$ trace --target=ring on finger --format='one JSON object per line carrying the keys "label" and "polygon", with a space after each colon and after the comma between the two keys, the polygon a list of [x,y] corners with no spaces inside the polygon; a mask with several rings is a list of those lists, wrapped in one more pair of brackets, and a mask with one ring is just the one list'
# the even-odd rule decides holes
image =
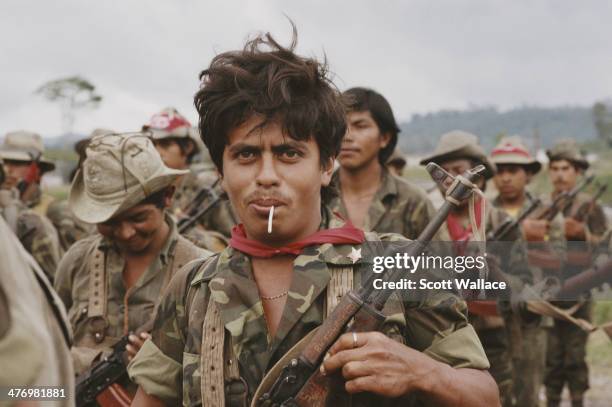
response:
{"label": "ring on finger", "polygon": [[352,332],[353,345],[353,349],[354,348],[358,347],[358,343],[357,336],[356,332]]}

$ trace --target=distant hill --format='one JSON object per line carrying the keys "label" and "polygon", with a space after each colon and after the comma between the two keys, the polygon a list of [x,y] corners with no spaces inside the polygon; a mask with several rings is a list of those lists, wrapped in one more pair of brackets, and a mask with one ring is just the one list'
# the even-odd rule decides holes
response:
{"label": "distant hill", "polygon": [[409,122],[400,123],[400,147],[407,153],[426,153],[432,151],[439,138],[443,133],[456,129],[465,130],[476,134],[486,149],[491,149],[496,143],[501,134],[511,135],[516,134],[522,135],[530,148],[548,147],[560,138],[572,138],[580,142],[586,142],[598,138],[591,109],[590,107],[560,107],[556,108],[522,107],[500,112],[495,107],[485,107],[466,110],[444,110],[422,115],[414,114]]}

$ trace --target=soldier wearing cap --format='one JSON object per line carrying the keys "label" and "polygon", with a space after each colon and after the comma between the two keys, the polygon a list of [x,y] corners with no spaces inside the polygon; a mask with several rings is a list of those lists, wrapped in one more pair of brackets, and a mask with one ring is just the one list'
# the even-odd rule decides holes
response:
{"label": "soldier wearing cap", "polygon": [[[198,194],[204,190],[208,190],[212,192],[209,197],[200,203],[200,207],[209,204],[220,191],[216,186],[217,176],[210,172],[197,173],[189,169],[193,159],[200,151],[199,144],[196,139],[197,135],[189,121],[174,108],[166,108],[151,117],[149,124],[143,126],[143,130],[151,133],[151,137],[156,148],[160,154],[165,164],[170,168],[189,171],[184,175],[180,176],[175,183],[176,191],[171,209],[173,214],[179,219],[189,216]],[[186,236],[196,243],[209,250],[220,251],[225,247],[227,242],[223,235],[218,232],[204,230],[201,218],[196,225],[187,232]],[[216,206],[224,204],[220,201]]]}
{"label": "soldier wearing cap", "polygon": [[383,96],[373,90],[364,88],[353,88],[343,92],[351,104],[347,117],[348,127],[338,157],[340,167],[333,176],[332,184],[339,194],[330,203],[331,209],[351,221],[354,225],[367,231],[375,231],[381,233],[399,233],[410,239],[415,239],[428,223],[432,216],[434,209],[425,192],[415,185],[390,173],[385,166],[397,143],[399,130],[389,104]]}
{"label": "soldier wearing cap", "polygon": [[[588,367],[585,360],[588,333],[565,321],[555,320],[548,339],[546,376],[545,381],[548,406],[559,406],[564,385],[568,385],[573,406],[582,406],[584,395],[588,388]],[[594,202],[588,194],[581,192],[563,212],[565,237],[568,243],[567,262],[563,270],[563,277],[567,278],[588,268],[592,260],[590,253],[605,232],[607,222],[601,206]],[[562,140],[546,152],[549,159],[548,171],[553,187],[552,198],[575,187],[580,177],[589,167],[588,161],[575,143],[570,140]],[[586,300],[578,301],[566,301],[556,304],[564,308],[578,307],[573,314],[574,317],[591,320],[591,302]],[[587,208],[586,216],[582,219],[576,219],[582,208]]]}
{"label": "soldier wearing cap", "polygon": [[[493,180],[499,195],[493,200],[493,205],[514,218],[518,217],[533,204],[535,198],[526,188],[532,177],[540,171],[541,165],[529,152],[519,136],[504,137],[491,152],[490,159],[498,168]],[[545,366],[547,333],[545,329],[552,326],[552,320],[547,317],[539,318],[534,315],[524,314],[521,320],[521,343],[511,343],[513,357],[514,379],[514,392],[517,405],[538,407],[539,403],[539,392],[543,379]],[[529,242],[528,247],[529,261],[535,284],[546,276],[558,276],[566,248],[562,225],[562,218],[560,214],[552,222],[537,219],[537,210],[521,222],[521,230],[525,239]]]}
{"label": "soldier wearing cap", "polygon": [[387,170],[393,175],[398,177],[402,177],[404,169],[407,163],[405,156],[398,146],[394,150],[392,154],[387,161],[386,166]]}
{"label": "soldier wearing cap", "polygon": [[41,136],[35,133],[24,131],[15,131],[7,134],[3,144],[0,148],[0,159],[4,160],[5,179],[0,188],[16,196],[23,204],[15,215],[17,219],[7,219],[8,224],[16,224],[16,234],[25,248],[35,259],[48,277],[52,281],[60,258],[63,252],[60,244],[58,232],[46,215],[47,207],[53,198],[41,192],[40,181],[43,174],[55,168],[55,164],[43,155],[44,148]]}
{"label": "soldier wearing cap", "polygon": [[2,406],[23,405],[5,398],[7,390],[13,388],[33,388],[39,386],[52,386],[63,392],[63,397],[58,397],[54,405],[65,407],[73,406],[74,373],[69,350],[72,332],[64,308],[45,275],[36,262],[25,250],[4,220],[0,216],[0,365],[0,388],[4,390]]}
{"label": "soldier wearing cap", "polygon": [[[162,292],[174,273],[183,265],[194,259],[207,256],[211,253],[200,249],[178,234],[174,219],[165,212],[171,201],[177,176],[186,174],[186,170],[175,170],[165,166],[149,137],[143,133],[112,133],[93,137],[87,148],[87,157],[72,183],[69,199],[70,208],[79,220],[96,225],[99,233],[76,242],[62,258],[55,281],[55,288],[66,306],[75,336],[72,352],[77,373],[81,373],[103,352],[125,335],[135,331],[150,320]],[[131,335],[127,348],[130,358],[134,355],[147,334],[141,336]]]}
{"label": "soldier wearing cap", "polygon": [[[469,302],[470,319],[480,338],[491,365],[490,371],[498,384],[503,406],[511,406],[513,402],[512,363],[508,335],[517,337],[519,328],[514,313],[507,301],[498,301],[496,311],[495,302]],[[473,134],[459,130],[455,130],[442,135],[432,155],[421,160],[421,166],[431,162],[436,163],[452,175],[458,175],[477,165],[484,165],[485,169],[477,183],[481,191],[485,189],[486,181],[494,176],[496,168],[478,142],[478,138]],[[439,234],[441,240],[447,240],[462,243],[455,247],[455,254],[464,254],[462,247],[466,247],[467,242],[480,240],[478,233],[483,226],[480,220],[484,218],[484,231],[487,233],[494,230],[508,219],[508,215],[494,206],[486,203],[483,196],[474,203],[475,220],[470,219],[470,204],[466,202],[461,206],[453,208]],[[499,270],[503,279],[507,281],[513,293],[519,293],[525,284],[533,281],[532,275],[527,265],[527,255],[520,233],[516,231],[505,236],[502,242],[487,242],[486,252],[490,268],[495,267]],[[483,308],[483,304],[490,304],[495,309],[491,313]],[[480,230],[473,231],[473,224]]]}

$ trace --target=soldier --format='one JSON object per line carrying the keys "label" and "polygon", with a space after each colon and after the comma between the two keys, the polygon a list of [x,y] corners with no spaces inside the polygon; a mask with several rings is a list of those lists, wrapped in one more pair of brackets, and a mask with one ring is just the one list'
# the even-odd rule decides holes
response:
{"label": "soldier", "polygon": [[[223,186],[243,223],[234,229],[230,247],[203,264],[184,268],[174,279],[158,311],[151,341],[147,340],[127,371],[141,387],[132,405],[226,405],[248,405],[264,374],[278,359],[325,318],[325,304],[341,295],[338,286],[348,287],[352,269],[346,255],[364,242],[363,232],[348,224],[337,228],[338,220],[321,204],[321,190],[330,184],[334,160],[346,130],[344,107],[323,66],[316,61],[295,55],[292,48],[283,48],[269,35],[248,41],[244,50],[218,54],[202,75],[203,85],[194,99],[200,115],[200,132],[222,177]],[[496,405],[497,399],[495,385],[485,370],[487,365],[476,336],[465,320],[463,303],[449,293],[423,308],[413,303],[397,317],[406,341],[412,348],[373,331],[341,336],[322,367],[326,375],[343,371],[349,393],[365,391],[393,398],[404,396],[414,401],[417,391],[422,402],[443,405]],[[398,325],[388,320],[387,329]],[[340,280],[334,270],[346,277]],[[338,285],[329,282],[331,274]],[[414,405],[408,399],[402,405]]]}
{"label": "soldier", "polygon": [[[519,334],[515,316],[506,301],[498,302],[495,308],[495,302],[473,302],[469,304],[471,322],[477,331],[491,365],[490,371],[499,386],[503,406],[513,406],[512,362],[508,337],[508,330],[514,338]],[[485,165],[485,170],[477,184],[481,191],[485,189],[486,181],[495,175],[496,168],[479,144],[476,136],[470,133],[456,130],[442,135],[433,154],[421,160],[421,166],[434,161],[452,175],[458,175],[477,165]],[[491,232],[504,223],[509,218],[505,213],[489,204],[482,198],[474,202],[475,219],[469,219],[470,204],[466,203],[452,209],[445,224],[439,232],[440,240],[447,240],[455,242],[455,254],[463,255],[469,241],[479,241],[478,231]],[[519,234],[516,230],[504,238],[504,242],[488,242],[486,250],[488,261],[496,263],[490,266],[501,270],[499,278],[507,281],[514,295],[520,292],[525,284],[533,281],[531,273],[528,268],[525,248]],[[481,309],[486,303],[493,307],[493,312]],[[483,217],[486,224],[481,224]],[[478,229],[473,231],[473,225]]]}
{"label": "soldier", "polygon": [[[62,254],[58,233],[52,223],[45,215],[48,206],[53,198],[41,192],[40,181],[43,174],[54,169],[55,165],[43,155],[44,149],[42,139],[39,134],[23,131],[15,131],[7,134],[0,150],[0,158],[4,160],[4,166],[6,174],[2,189],[15,192],[23,204],[17,215],[16,226],[16,233],[19,239],[28,252],[33,256],[50,280],[51,282]],[[6,219],[10,225],[15,221]]]}
{"label": "soldier", "polygon": [[[52,386],[57,388],[58,392],[50,394],[57,400],[53,405],[62,406],[73,406],[74,376],[69,350],[71,338],[71,332],[64,308],[42,271],[31,256],[26,252],[4,220],[0,216],[0,363],[3,367],[0,371],[0,387],[5,392],[12,388],[33,388],[39,386]],[[6,403],[6,392],[0,405],[14,406],[32,405],[15,401]]]}
{"label": "soldier", "polygon": [[[583,406],[584,393],[588,390],[588,367],[585,360],[588,333],[567,321],[556,320],[548,338],[547,363],[545,380],[548,406],[559,406],[564,385],[568,385],[573,407]],[[589,195],[581,192],[564,211],[564,230],[568,245],[567,261],[562,274],[566,278],[589,268],[591,261],[590,250],[597,245],[606,228],[606,218],[601,207],[590,199]],[[576,185],[579,178],[590,165],[574,142],[562,141],[546,152],[549,159],[549,173],[553,187],[552,198],[565,191],[569,191]],[[587,301],[576,302],[572,301],[566,301],[556,304],[564,308],[578,307],[572,316],[591,321],[591,303]],[[576,219],[577,215],[584,207],[588,208],[585,219]]]}
{"label": "soldier", "polygon": [[387,161],[386,166],[387,170],[393,175],[399,177],[403,177],[403,171],[407,163],[405,156],[398,146],[396,147],[393,152],[391,156]]}
{"label": "soldier", "polygon": [[[148,125],[143,126],[143,130],[151,132],[154,145],[165,164],[170,168],[189,171],[184,175],[179,177],[175,183],[176,191],[171,211],[179,220],[189,216],[195,205],[196,209],[209,204],[216,194],[219,193],[218,189],[200,202],[195,202],[197,195],[204,190],[213,191],[218,178],[209,172],[196,173],[190,169],[190,165],[195,155],[199,153],[199,145],[194,139],[194,131],[189,121],[173,108],[166,108],[152,117]],[[226,246],[227,242],[224,236],[218,232],[206,231],[201,225],[201,221],[199,221],[185,233],[188,238],[203,248],[218,252]]]}
{"label": "soldier", "polygon": [[350,109],[347,115],[348,129],[343,141],[338,159],[340,166],[332,181],[339,194],[330,204],[331,209],[351,221],[356,227],[381,233],[399,233],[410,239],[415,239],[428,223],[433,214],[433,206],[421,189],[407,181],[390,174],[386,169],[385,165],[395,147],[399,130],[390,106],[384,97],[373,90],[362,88],[352,88],[343,93],[350,102]]}
{"label": "soldier", "polygon": [[[148,136],[143,133],[112,134],[94,137],[87,147],[87,156],[71,187],[69,202],[70,208],[80,220],[96,225],[99,233],[76,242],[61,260],[55,282],[55,288],[66,306],[75,337],[72,353],[77,373],[83,372],[98,357],[123,336],[135,331],[150,320],[162,292],[176,270],[191,260],[211,254],[197,247],[178,234],[174,220],[165,211],[170,206],[176,178],[187,171],[171,169],[165,166]],[[130,357],[134,355],[146,334],[139,336],[131,335],[127,351]]]}
{"label": "soldier", "polygon": [[[490,159],[498,168],[493,180],[499,194],[493,201],[493,205],[515,219],[531,206],[535,199],[526,188],[532,177],[540,171],[541,165],[529,152],[519,136],[503,138],[491,152]],[[513,357],[514,379],[514,393],[517,406],[534,407],[539,406],[539,390],[543,380],[545,366],[547,334],[545,328],[552,327],[552,320],[546,317],[540,318],[533,315],[522,314],[525,318],[521,318],[521,343],[511,343]],[[521,222],[521,230],[525,239],[529,244],[529,259],[534,283],[541,281],[544,276],[558,276],[562,258],[565,254],[565,240],[562,227],[562,218],[559,214],[554,222],[535,219],[535,211],[529,217]]]}

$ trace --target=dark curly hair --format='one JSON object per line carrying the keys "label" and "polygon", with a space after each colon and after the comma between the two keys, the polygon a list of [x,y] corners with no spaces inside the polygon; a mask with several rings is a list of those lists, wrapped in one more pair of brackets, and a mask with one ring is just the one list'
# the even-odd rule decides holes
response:
{"label": "dark curly hair", "polygon": [[382,95],[372,89],[360,87],[355,87],[345,91],[344,95],[349,102],[349,110],[357,112],[369,111],[377,125],[381,133],[388,133],[390,136],[390,142],[378,153],[379,162],[384,166],[393,153],[398,140],[398,134],[400,131],[389,103]]}
{"label": "dark curly hair", "polygon": [[239,126],[255,114],[264,116],[264,123],[275,120],[281,124],[284,133],[292,139],[303,141],[314,138],[320,150],[320,159],[322,166],[337,155],[346,129],[346,105],[341,94],[330,79],[326,61],[321,63],[312,58],[305,58],[294,53],[297,42],[297,31],[293,24],[293,38],[289,47],[283,47],[268,33],[259,35],[247,42],[242,50],[226,52],[218,55],[213,59],[209,67],[200,73],[201,87],[194,97],[195,106],[199,114],[199,128],[201,136],[217,169],[222,173],[224,151],[230,131]]}

